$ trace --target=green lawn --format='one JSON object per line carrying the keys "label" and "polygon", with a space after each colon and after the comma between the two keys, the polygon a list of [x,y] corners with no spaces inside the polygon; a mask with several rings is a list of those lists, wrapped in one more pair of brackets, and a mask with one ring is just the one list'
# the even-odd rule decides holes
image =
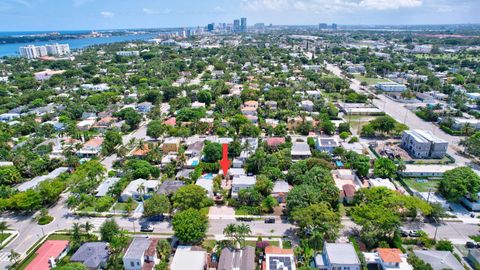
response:
{"label": "green lawn", "polygon": [[1,233],[0,236],[0,243],[2,242],[10,236],[10,233]]}
{"label": "green lawn", "polygon": [[432,192],[436,191],[439,181],[437,180],[424,180],[422,179],[418,182],[416,178],[407,178],[402,180],[411,188],[417,190],[415,191],[424,192],[428,192],[430,188]]}
{"label": "green lawn", "polygon": [[[127,208],[128,203],[121,202],[117,202],[113,207],[114,210],[126,211],[126,206]],[[135,210],[138,205],[138,202],[134,201],[132,203],[131,211]]]}
{"label": "green lawn", "polygon": [[359,74],[356,74],[354,75],[355,79],[356,79],[362,82],[366,82],[368,85],[372,85],[376,84],[380,82],[386,82],[390,81],[390,80],[382,78],[369,78]]}

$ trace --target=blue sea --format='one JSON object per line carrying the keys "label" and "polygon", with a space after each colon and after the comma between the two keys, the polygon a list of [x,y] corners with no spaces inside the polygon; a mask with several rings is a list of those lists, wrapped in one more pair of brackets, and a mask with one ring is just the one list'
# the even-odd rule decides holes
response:
{"label": "blue sea", "polygon": [[[90,38],[68,39],[36,42],[24,43],[0,44],[0,57],[7,56],[14,56],[19,55],[19,47],[30,45],[42,45],[54,43],[69,44],[71,49],[79,49],[87,47],[93,45],[106,44],[120,42],[140,40],[147,40],[153,38],[158,34],[124,34],[126,35],[117,36]],[[42,34],[47,32],[44,31],[42,32],[0,32],[0,36],[17,36],[37,34]],[[77,34],[90,33],[90,31],[57,31],[63,34]]]}

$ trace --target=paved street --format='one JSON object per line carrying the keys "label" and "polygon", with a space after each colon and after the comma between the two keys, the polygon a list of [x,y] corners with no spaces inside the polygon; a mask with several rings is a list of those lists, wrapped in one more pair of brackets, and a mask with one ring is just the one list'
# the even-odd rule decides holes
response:
{"label": "paved street", "polygon": [[435,230],[437,230],[436,237],[437,240],[442,239],[447,239],[451,241],[455,244],[465,244],[465,242],[470,241],[469,236],[475,235],[479,235],[479,228],[477,224],[468,224],[460,222],[444,222],[437,225],[429,223],[415,222],[417,223],[410,223],[404,224],[403,228],[407,230],[422,230],[426,232],[430,237],[435,237]]}

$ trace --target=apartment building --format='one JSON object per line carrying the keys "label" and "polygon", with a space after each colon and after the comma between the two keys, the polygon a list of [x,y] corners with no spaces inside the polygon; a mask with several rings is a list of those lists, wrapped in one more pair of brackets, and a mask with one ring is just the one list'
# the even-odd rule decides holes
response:
{"label": "apartment building", "polygon": [[448,142],[440,139],[427,131],[419,130],[408,130],[403,132],[401,146],[406,150],[415,158],[441,158],[445,157],[447,150],[448,146]]}

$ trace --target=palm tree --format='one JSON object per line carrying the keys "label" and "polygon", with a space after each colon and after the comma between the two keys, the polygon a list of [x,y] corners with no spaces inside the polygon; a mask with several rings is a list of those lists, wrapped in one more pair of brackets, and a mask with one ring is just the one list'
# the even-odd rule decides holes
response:
{"label": "palm tree", "polygon": [[145,149],[146,143],[145,145],[145,140],[143,139],[139,139],[138,144],[138,149],[143,150]]}
{"label": "palm tree", "polygon": [[137,189],[137,191],[141,196],[142,201],[143,199],[143,197],[145,193],[145,188],[144,184],[140,184]]}
{"label": "palm tree", "polygon": [[86,221],[85,224],[81,225],[81,226],[84,230],[87,235],[88,235],[91,230],[93,230],[94,226],[93,224],[88,221]]}
{"label": "palm tree", "polygon": [[127,154],[128,151],[126,147],[122,145],[123,146],[121,146],[116,150],[117,156],[121,159],[125,158]]}
{"label": "palm tree", "polygon": [[232,239],[232,242],[235,244],[236,248],[243,248],[245,244],[245,237],[251,234],[251,230],[249,225],[243,223],[238,225],[231,223],[233,224],[228,224],[223,231],[224,235]]}
{"label": "palm tree", "polygon": [[3,234],[5,230],[8,230],[8,223],[7,225],[6,221],[2,221],[1,223],[0,221],[0,234]]}
{"label": "palm tree", "polygon": [[79,223],[75,222],[74,224],[73,222],[72,233],[72,240],[77,243],[81,242],[81,227]]}
{"label": "palm tree", "polygon": [[128,143],[129,146],[133,146],[135,144],[136,140],[136,138],[131,138]]}

